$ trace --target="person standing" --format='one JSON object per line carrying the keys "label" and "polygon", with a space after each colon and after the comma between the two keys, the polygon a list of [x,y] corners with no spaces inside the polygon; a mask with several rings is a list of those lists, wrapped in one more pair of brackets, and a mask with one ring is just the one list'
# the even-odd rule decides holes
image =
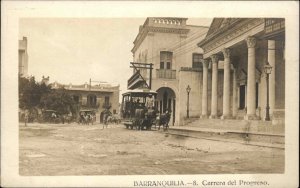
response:
{"label": "person standing", "polygon": [[153,107],[154,105],[154,101],[152,95],[150,95],[146,98],[146,102],[145,106],[149,109]]}
{"label": "person standing", "polygon": [[27,125],[27,124],[29,117],[28,111],[26,109],[24,117],[25,125],[26,127]]}

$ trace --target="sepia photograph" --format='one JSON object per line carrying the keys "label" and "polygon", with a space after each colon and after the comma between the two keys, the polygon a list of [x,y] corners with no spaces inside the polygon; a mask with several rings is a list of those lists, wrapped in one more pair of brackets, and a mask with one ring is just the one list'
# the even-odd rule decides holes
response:
{"label": "sepia photograph", "polygon": [[[266,15],[227,15],[163,14],[158,13],[116,16],[106,13],[95,16],[45,16],[42,12],[42,16],[19,16],[14,19],[14,24],[18,29],[13,32],[16,40],[10,50],[16,60],[13,73],[15,101],[3,118],[3,107],[1,114],[1,125],[14,123],[15,147],[15,162],[13,174],[24,181],[34,178],[40,181],[47,177],[61,182],[65,176],[68,180],[61,184],[35,184],[25,183],[30,186],[73,186],[71,178],[84,178],[88,184],[76,184],[76,186],[86,186],[107,187],[111,186],[132,187],[280,187],[273,178],[277,176],[287,178],[286,174],[291,172],[290,159],[295,160],[297,150],[293,155],[288,152],[297,145],[299,137],[292,133],[298,130],[299,119],[294,119],[290,112],[293,99],[298,99],[299,84],[291,86],[289,76],[299,74],[299,58],[294,63],[289,56],[291,44],[299,44],[292,40],[287,29],[291,19],[286,14]],[[1,92],[9,88],[1,79]],[[12,176],[5,181],[7,185],[21,185],[12,183]],[[4,79],[13,74],[5,68]],[[1,146],[9,144],[6,133]],[[297,186],[294,177],[287,187]],[[8,105],[2,93],[1,106]],[[298,65],[291,70],[288,66],[291,62]],[[11,171],[8,164],[1,171]],[[292,92],[296,98],[289,98]],[[1,66],[1,71],[7,66]],[[121,183],[125,179],[130,181]],[[182,179],[182,175],[188,176]]]}
{"label": "sepia photograph", "polygon": [[[19,62],[19,111],[20,175],[119,175],[241,173],[284,173],[284,152],[285,72],[284,67],[285,23],[283,18],[227,18],[195,19],[168,17],[149,17],[144,19],[127,18],[123,19],[64,19],[30,18],[20,19]],[[193,21],[200,25],[192,25]]]}

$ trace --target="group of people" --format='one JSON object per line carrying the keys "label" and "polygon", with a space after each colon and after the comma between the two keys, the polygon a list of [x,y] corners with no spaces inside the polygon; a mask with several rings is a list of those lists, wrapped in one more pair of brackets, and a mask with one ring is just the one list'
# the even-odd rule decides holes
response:
{"label": "group of people", "polygon": [[96,117],[94,114],[90,113],[81,113],[79,117],[79,125],[80,123],[84,125],[89,125],[91,123],[93,126],[94,121],[95,123]]}
{"label": "group of people", "polygon": [[[101,112],[100,117],[100,124],[103,124],[103,128],[109,124],[110,123],[120,123],[120,118],[116,118],[118,117],[114,115],[107,109],[105,109],[105,110]],[[96,115],[95,113],[91,113],[83,112],[79,114],[79,119],[78,123],[80,124],[87,125],[92,124],[92,126],[95,121],[96,123]]]}

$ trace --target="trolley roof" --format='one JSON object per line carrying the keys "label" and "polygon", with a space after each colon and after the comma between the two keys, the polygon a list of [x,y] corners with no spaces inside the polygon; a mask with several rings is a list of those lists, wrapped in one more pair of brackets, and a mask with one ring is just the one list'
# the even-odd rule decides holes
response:
{"label": "trolley roof", "polygon": [[128,90],[126,91],[121,95],[125,96],[123,95],[136,94],[157,94],[157,92],[152,90],[146,89],[136,89],[134,90]]}

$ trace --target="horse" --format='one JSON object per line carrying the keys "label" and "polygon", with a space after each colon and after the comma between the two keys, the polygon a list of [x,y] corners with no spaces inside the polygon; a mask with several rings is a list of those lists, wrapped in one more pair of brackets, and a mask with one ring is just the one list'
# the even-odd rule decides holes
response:
{"label": "horse", "polygon": [[108,113],[104,113],[103,118],[103,130],[105,125],[107,129],[108,125],[108,124],[111,118],[111,115]]}
{"label": "horse", "polygon": [[140,130],[144,129],[144,122],[146,110],[142,108],[138,109],[136,109],[135,112],[135,116],[133,124],[135,125],[136,129],[136,130]]}
{"label": "horse", "polygon": [[90,122],[93,126],[93,124],[95,120],[94,121],[94,116],[95,115],[91,114],[86,115],[88,116],[88,125]]}
{"label": "horse", "polygon": [[79,124],[88,125],[90,121],[89,115],[87,115],[81,114],[79,118],[78,124],[79,122]]}
{"label": "horse", "polygon": [[108,115],[106,119],[106,124],[109,124],[114,122],[114,119],[112,115]]}
{"label": "horse", "polygon": [[110,115],[107,117],[107,121],[105,122],[110,123],[119,124],[121,121],[121,119],[116,115]]}
{"label": "horse", "polygon": [[136,109],[135,114],[135,118],[134,123],[137,130],[142,130],[146,128],[147,130],[151,130],[152,125],[155,121],[155,117],[156,111],[153,109],[141,108],[143,109]]}
{"label": "horse", "polygon": [[169,127],[168,123],[169,125],[170,118],[170,114],[167,110],[166,113],[164,113],[160,115],[158,115],[156,119],[156,123],[155,127],[158,126],[158,130],[160,130],[160,126],[164,126],[163,127],[164,132],[166,129],[167,131]]}
{"label": "horse", "polygon": [[65,117],[66,122],[69,124],[70,124],[72,120],[72,116],[69,116],[69,115]]}

